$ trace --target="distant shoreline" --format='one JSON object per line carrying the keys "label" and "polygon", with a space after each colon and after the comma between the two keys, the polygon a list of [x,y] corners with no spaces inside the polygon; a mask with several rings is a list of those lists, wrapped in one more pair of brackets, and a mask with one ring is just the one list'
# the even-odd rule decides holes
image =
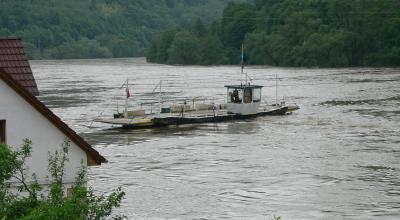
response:
{"label": "distant shoreline", "polygon": [[[149,62],[146,61],[146,57],[127,57],[123,58],[94,58],[72,59],[32,59],[28,61],[33,62],[64,62],[85,61],[89,62],[94,61],[102,61],[100,60],[109,61],[111,60],[120,61],[126,60],[125,61],[135,60],[139,64],[146,64],[163,65],[179,67],[184,67],[186,66],[191,67],[195,66],[200,67],[208,67],[231,66],[240,66],[240,64],[226,64],[204,65],[198,65],[168,64]],[[364,68],[400,68],[400,66],[354,66],[332,67],[317,67],[295,66],[282,66],[260,65],[247,65],[245,66],[253,69],[264,68],[284,68],[289,69],[287,68],[300,69],[343,69]]]}

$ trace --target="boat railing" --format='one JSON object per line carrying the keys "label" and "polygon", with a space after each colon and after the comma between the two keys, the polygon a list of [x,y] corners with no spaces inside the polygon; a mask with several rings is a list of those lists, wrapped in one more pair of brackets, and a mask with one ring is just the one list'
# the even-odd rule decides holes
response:
{"label": "boat railing", "polygon": [[164,99],[161,101],[152,101],[142,102],[138,104],[139,108],[132,110],[128,110],[129,118],[133,118],[144,115],[141,113],[145,112],[146,115],[150,115],[164,113],[169,113],[170,115],[182,113],[193,113],[219,110],[226,108],[226,104],[215,104],[214,100],[206,97],[198,96],[197,97],[191,98],[168,99]]}

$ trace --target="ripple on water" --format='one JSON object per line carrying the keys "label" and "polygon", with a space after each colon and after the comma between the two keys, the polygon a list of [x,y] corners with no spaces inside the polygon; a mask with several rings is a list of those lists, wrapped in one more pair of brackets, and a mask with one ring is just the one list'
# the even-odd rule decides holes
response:
{"label": "ripple on water", "polygon": [[399,136],[400,128],[398,84],[400,80],[399,69],[393,68],[310,69],[300,68],[248,67],[248,72],[257,83],[265,86],[263,96],[270,104],[275,100],[275,81],[270,77],[278,73],[283,80],[278,92],[286,97],[287,102],[295,102],[302,108],[292,115],[281,117],[267,117],[241,121],[137,130],[123,130],[92,122],[102,111],[103,115],[112,115],[116,110],[116,102],[122,103],[124,91],[119,88],[127,78],[135,84],[131,88],[132,97],[130,105],[137,106],[143,101],[158,101],[159,96],[154,96],[153,89],[162,79],[164,88],[162,94],[164,99],[179,98],[204,97],[215,102],[226,100],[224,85],[236,83],[240,76],[238,68],[234,66],[201,67],[197,66],[175,66],[148,64],[142,59],[39,61],[31,62],[42,95],[40,99],[96,148],[110,162],[90,169],[88,182],[100,192],[106,192],[121,185],[126,193],[126,197],[119,211],[132,219],[269,219],[275,214],[287,219],[396,219],[400,218],[399,195],[400,189]]}

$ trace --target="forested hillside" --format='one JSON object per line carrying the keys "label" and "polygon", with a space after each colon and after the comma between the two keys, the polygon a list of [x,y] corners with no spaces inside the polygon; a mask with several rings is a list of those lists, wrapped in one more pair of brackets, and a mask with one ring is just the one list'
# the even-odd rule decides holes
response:
{"label": "forested hillside", "polygon": [[[143,56],[145,50],[155,33],[171,27],[181,27],[199,18],[203,19],[206,23],[214,20],[221,16],[222,11],[229,0],[0,0],[0,37],[11,36],[21,36],[30,57],[35,59],[46,58],[86,58]],[[246,0],[233,0],[240,3]]]}
{"label": "forested hillside", "polygon": [[183,29],[177,28],[163,32],[153,41],[147,52],[147,59],[152,62],[176,64],[234,64],[240,62],[240,47],[244,42],[247,64],[264,64],[278,66],[311,66],[330,67],[353,66],[400,66],[400,1],[396,0],[255,0],[255,2],[246,4],[229,4],[224,10],[222,18],[208,26],[199,21],[195,21],[188,27]]}

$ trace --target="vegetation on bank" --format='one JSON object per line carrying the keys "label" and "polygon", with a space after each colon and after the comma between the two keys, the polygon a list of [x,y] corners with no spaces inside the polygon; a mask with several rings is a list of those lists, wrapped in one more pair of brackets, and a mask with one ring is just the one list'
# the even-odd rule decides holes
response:
{"label": "vegetation on bank", "polygon": [[[25,166],[25,161],[30,157],[32,148],[30,140],[24,140],[24,143],[20,150],[16,151],[12,150],[6,145],[0,143],[0,219],[5,220],[22,219],[31,220],[54,219],[88,219],[97,220],[112,216],[112,212],[113,208],[118,207],[125,194],[119,187],[108,195],[96,195],[91,188],[86,186],[86,169],[84,165],[79,172],[68,196],[65,194],[65,190],[63,185],[64,169],[65,164],[68,160],[68,143],[64,143],[62,151],[56,151],[55,154],[49,156],[49,163],[48,167],[50,176],[49,177],[50,182],[48,188],[44,188],[38,184],[35,174],[30,177],[26,174],[28,167]],[[19,194],[14,194],[10,181],[14,181],[14,187],[18,186]],[[113,219],[123,219],[123,216],[113,216]]]}
{"label": "vegetation on bank", "polygon": [[[29,56],[33,59],[99,58],[143,56],[145,50],[155,33],[173,26],[182,26],[198,18],[202,18],[208,23],[218,18],[229,0],[106,0],[6,0],[0,0],[0,37],[17,36],[22,38]],[[238,2],[242,2],[247,0],[232,0]]]}
{"label": "vegetation on bank", "polygon": [[222,18],[206,26],[200,19],[184,28],[174,28],[161,33],[152,42],[147,51],[147,58],[150,62],[174,64],[199,64],[203,65],[218,64],[237,64],[240,60],[240,47],[244,42],[247,64],[255,64],[279,66],[308,66],[331,67],[360,66],[400,66],[400,2],[396,0],[300,0],[255,0],[254,4],[247,3],[239,4],[231,3],[224,9]]}

